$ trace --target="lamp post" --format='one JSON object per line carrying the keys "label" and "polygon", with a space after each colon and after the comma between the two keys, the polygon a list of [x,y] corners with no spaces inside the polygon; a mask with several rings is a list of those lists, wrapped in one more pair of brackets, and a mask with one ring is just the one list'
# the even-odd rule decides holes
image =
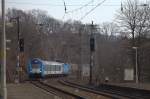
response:
{"label": "lamp post", "polygon": [[136,58],[135,65],[135,73],[136,71],[135,77],[136,83],[139,83],[138,70],[138,57],[137,53],[138,55],[137,51],[138,47],[131,47],[136,51],[135,56],[135,60]]}
{"label": "lamp post", "polygon": [[1,0],[2,2],[1,1],[2,7],[1,5],[2,9],[2,37],[1,35],[2,39],[1,37],[2,42],[1,40],[2,46],[2,52],[1,55],[2,53],[2,57],[1,72],[1,83],[2,91],[1,96],[2,94],[3,99],[7,99],[7,93],[6,78],[6,39],[5,24],[5,0]]}

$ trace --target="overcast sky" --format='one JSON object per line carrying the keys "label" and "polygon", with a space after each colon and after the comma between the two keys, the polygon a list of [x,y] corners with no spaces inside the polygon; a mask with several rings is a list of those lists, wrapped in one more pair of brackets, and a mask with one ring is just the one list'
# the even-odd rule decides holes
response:
{"label": "overcast sky", "polygon": [[[81,20],[83,23],[91,23],[92,19],[93,20],[95,24],[96,23],[98,24],[104,22],[113,21],[115,17],[115,13],[116,15],[117,11],[119,11],[121,6],[121,2],[126,1],[124,0],[6,0],[6,8],[17,8],[25,10],[38,9],[45,10],[51,16],[57,19],[59,19],[65,21],[69,19],[76,20]],[[102,1],[103,3],[90,13],[85,17],[84,18],[83,16],[98,4],[100,4]],[[74,12],[66,13],[65,15],[65,10],[64,1],[65,1],[67,12],[69,11],[73,11]],[[72,10],[77,9],[79,10],[74,11]],[[87,4],[89,6],[83,6]],[[141,1],[145,1],[147,0],[143,0]],[[83,17],[82,21],[81,19]],[[104,1],[106,2],[103,2]],[[80,8],[81,7],[83,8]],[[81,9],[78,9],[79,8]]]}

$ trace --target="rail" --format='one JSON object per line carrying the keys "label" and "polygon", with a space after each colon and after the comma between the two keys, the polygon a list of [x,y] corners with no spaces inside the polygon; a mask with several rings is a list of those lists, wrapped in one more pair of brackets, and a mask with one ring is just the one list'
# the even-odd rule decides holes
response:
{"label": "rail", "polygon": [[85,86],[75,83],[68,81],[60,81],[60,82],[68,85],[73,87],[77,87],[82,89],[85,90],[95,93],[105,95],[109,97],[111,97],[117,99],[127,98],[132,99],[150,99],[150,91],[148,90],[138,89],[134,88],[126,87],[117,86],[108,84],[101,84],[97,87],[93,87]]}
{"label": "rail", "polygon": [[[75,99],[87,99],[81,96],[77,95],[76,95],[72,93],[66,91],[53,86],[45,83],[41,81],[32,81],[31,83],[37,86],[38,87],[43,89],[51,93],[60,97],[64,97],[59,94],[59,96],[57,92],[61,92],[62,93],[66,95],[68,95],[74,98]],[[55,93],[53,92],[54,90],[57,91]],[[52,90],[50,89],[53,89],[53,91]]]}
{"label": "rail", "polygon": [[98,91],[92,88],[86,87],[88,86],[83,86],[78,84],[67,81],[61,80],[59,80],[60,83],[68,86],[76,88],[87,91],[88,92],[90,92],[96,94],[101,95],[114,99],[124,99],[125,97],[112,94],[100,91]]}

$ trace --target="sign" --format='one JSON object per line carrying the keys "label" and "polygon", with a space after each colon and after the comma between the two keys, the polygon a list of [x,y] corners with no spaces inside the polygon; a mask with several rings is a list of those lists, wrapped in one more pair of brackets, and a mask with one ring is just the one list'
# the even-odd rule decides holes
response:
{"label": "sign", "polygon": [[131,80],[134,80],[134,70],[132,68],[128,69],[130,68],[124,70],[124,80],[129,80],[127,81]]}
{"label": "sign", "polygon": [[85,77],[89,77],[90,73],[90,66],[88,64],[84,64],[82,67],[82,75]]}

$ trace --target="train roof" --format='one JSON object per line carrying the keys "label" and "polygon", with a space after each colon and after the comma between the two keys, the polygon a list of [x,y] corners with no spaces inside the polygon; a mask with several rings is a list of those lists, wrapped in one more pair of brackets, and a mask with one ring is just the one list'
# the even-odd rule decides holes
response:
{"label": "train roof", "polygon": [[40,62],[46,65],[50,64],[53,65],[60,65],[64,64],[64,63],[53,61],[42,60],[38,58],[33,58],[32,61],[34,63],[39,63]]}
{"label": "train roof", "polygon": [[49,65],[47,64],[56,65],[61,65],[65,63],[63,63],[52,61],[42,61],[44,64]]}

